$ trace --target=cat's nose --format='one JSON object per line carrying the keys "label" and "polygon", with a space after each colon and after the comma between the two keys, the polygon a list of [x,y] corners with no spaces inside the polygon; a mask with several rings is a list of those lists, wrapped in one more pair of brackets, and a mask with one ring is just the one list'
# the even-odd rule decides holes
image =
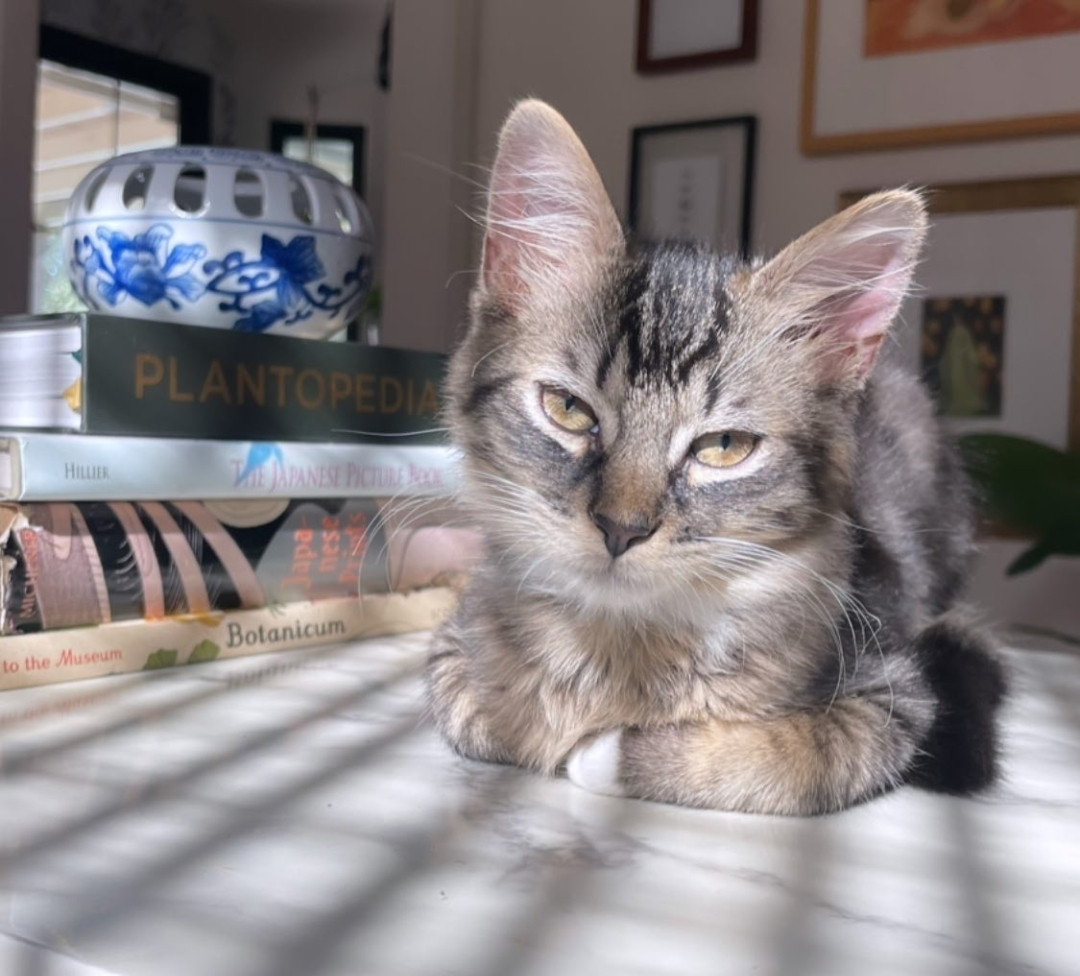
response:
{"label": "cat's nose", "polygon": [[620,523],[602,514],[594,512],[591,517],[604,536],[606,546],[612,557],[618,557],[627,551],[631,546],[644,541],[652,535],[659,526],[659,522],[650,525],[642,522],[626,524]]}

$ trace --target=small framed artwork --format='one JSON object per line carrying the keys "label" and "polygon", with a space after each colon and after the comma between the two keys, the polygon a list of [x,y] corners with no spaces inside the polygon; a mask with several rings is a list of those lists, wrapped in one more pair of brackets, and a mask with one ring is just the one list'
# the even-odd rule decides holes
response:
{"label": "small framed artwork", "polygon": [[1080,93],[1076,66],[1080,61],[1080,5],[1066,0],[806,0],[800,145],[810,155],[1073,132],[1080,131]]}
{"label": "small framed artwork", "polygon": [[[896,356],[921,373],[936,399],[939,413],[956,433],[995,432],[1025,436],[1059,448],[1080,451],[1080,175],[1072,176],[943,185],[927,190],[932,223],[926,250],[916,273],[917,291],[905,304],[886,355]],[[848,205],[864,194],[843,194],[841,204]]]}
{"label": "small framed artwork", "polygon": [[951,418],[972,417],[1001,417],[1007,296],[998,294],[922,298],[919,322],[919,371],[936,399],[940,415]]}
{"label": "small framed artwork", "polygon": [[326,125],[321,123],[316,126],[315,137],[309,149],[306,127],[303,122],[272,120],[270,132],[271,150],[289,158],[310,162],[328,171],[355,190],[359,196],[364,197],[364,166],[365,128],[360,126]]}
{"label": "small framed artwork", "polygon": [[638,0],[637,56],[636,67],[640,73],[656,73],[712,66],[755,59],[757,50],[758,0]]}
{"label": "small framed artwork", "polygon": [[696,240],[710,245],[721,253],[749,254],[757,119],[751,116],[734,117],[639,127],[633,130],[630,175],[629,220],[633,233],[647,240],[675,239]]}

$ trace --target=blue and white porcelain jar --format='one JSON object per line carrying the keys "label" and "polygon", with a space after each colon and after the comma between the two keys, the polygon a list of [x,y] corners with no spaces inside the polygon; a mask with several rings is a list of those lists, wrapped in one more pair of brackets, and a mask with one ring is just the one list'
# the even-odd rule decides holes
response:
{"label": "blue and white porcelain jar", "polygon": [[233,149],[184,146],[117,156],[96,168],[81,181],[68,205],[64,228],[64,247],[73,288],[91,309],[113,314],[253,332],[270,332],[320,338],[340,330],[359,312],[371,288],[373,235],[367,209],[351,189],[320,168],[268,153]]}

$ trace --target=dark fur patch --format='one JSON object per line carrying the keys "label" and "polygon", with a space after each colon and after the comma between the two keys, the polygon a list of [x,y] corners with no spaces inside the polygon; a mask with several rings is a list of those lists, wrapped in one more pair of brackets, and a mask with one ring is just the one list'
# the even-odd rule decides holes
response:
{"label": "dark fur patch", "polygon": [[474,413],[499,392],[513,381],[513,377],[504,376],[476,384],[472,387],[462,409],[465,414],[470,414]]}
{"label": "dark fur patch", "polygon": [[[627,378],[632,386],[663,382],[676,387],[685,385],[696,368],[715,359],[719,351],[719,335],[728,327],[729,311],[725,282],[739,265],[732,260],[721,260],[700,246],[679,242],[644,247],[629,264],[621,285],[621,299],[616,346],[624,343],[627,353]],[[615,353],[614,347],[603,359],[599,373],[605,378]]]}
{"label": "dark fur patch", "polygon": [[714,372],[707,374],[706,381],[706,399],[703,412],[707,414],[711,413],[717,403],[721,390],[721,383],[719,375]]}
{"label": "dark fur patch", "polygon": [[992,785],[997,776],[1000,750],[995,715],[1006,695],[1006,681],[1003,667],[990,650],[982,644],[976,634],[943,623],[933,625],[921,633],[915,642],[915,652],[938,703],[937,716],[926,738],[920,745],[922,752],[905,779],[911,784],[937,792],[961,795],[973,793]]}
{"label": "dark fur patch", "polygon": [[[625,345],[627,352],[627,375],[631,382],[636,382],[641,375],[644,367],[644,359],[641,334],[644,327],[643,307],[648,290],[648,266],[643,263],[634,267],[629,274],[625,283],[625,298],[622,312],[619,319],[619,338]],[[611,354],[612,359],[616,353],[613,347]]]}
{"label": "dark fur patch", "polygon": [[857,591],[860,599],[868,605],[874,607],[879,616],[885,614],[883,621],[891,632],[909,633],[914,627],[904,619],[895,619],[897,614],[888,611],[892,605],[905,606],[899,597],[906,592],[903,568],[893,553],[886,548],[877,534],[857,525],[852,532],[852,540],[854,544],[854,558],[853,579],[857,581]]}
{"label": "dark fur patch", "polygon": [[607,346],[604,350],[597,368],[596,377],[596,383],[597,387],[601,388],[605,385],[617,352],[617,346],[613,343]]}
{"label": "dark fur patch", "polygon": [[599,452],[591,452],[579,461],[570,476],[570,484],[575,489],[590,480],[596,480],[602,467],[603,458]]}
{"label": "dark fur patch", "polygon": [[719,352],[719,343],[715,332],[709,332],[703,340],[695,347],[689,350],[677,367],[677,375],[676,380],[679,385],[685,385],[689,378],[691,371],[701,363],[712,359]]}
{"label": "dark fur patch", "polygon": [[803,471],[812,494],[821,504],[827,505],[834,501],[829,495],[829,484],[832,473],[827,439],[815,431],[807,435],[790,437],[789,441],[796,455],[799,467]]}

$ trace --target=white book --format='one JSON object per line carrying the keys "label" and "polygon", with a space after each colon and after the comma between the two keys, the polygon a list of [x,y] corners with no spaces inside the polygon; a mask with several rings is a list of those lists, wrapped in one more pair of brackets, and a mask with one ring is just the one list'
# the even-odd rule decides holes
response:
{"label": "white book", "polygon": [[218,441],[31,432],[0,434],[0,501],[193,500],[237,498],[298,498],[385,497],[399,495],[449,495],[458,485],[458,454],[449,446],[363,443],[272,442]]}
{"label": "white book", "polygon": [[[0,390],[0,403],[7,401],[15,401],[20,404],[27,399],[62,399],[63,391],[71,389],[73,385],[79,381],[81,374],[81,368],[75,359],[59,359],[56,363],[34,359],[13,363],[9,360],[5,365],[13,371],[5,379],[4,385]],[[53,383],[58,384],[60,394],[56,397],[46,397],[41,394],[42,389],[50,388]],[[71,410],[70,404],[67,408],[70,416]]]}

